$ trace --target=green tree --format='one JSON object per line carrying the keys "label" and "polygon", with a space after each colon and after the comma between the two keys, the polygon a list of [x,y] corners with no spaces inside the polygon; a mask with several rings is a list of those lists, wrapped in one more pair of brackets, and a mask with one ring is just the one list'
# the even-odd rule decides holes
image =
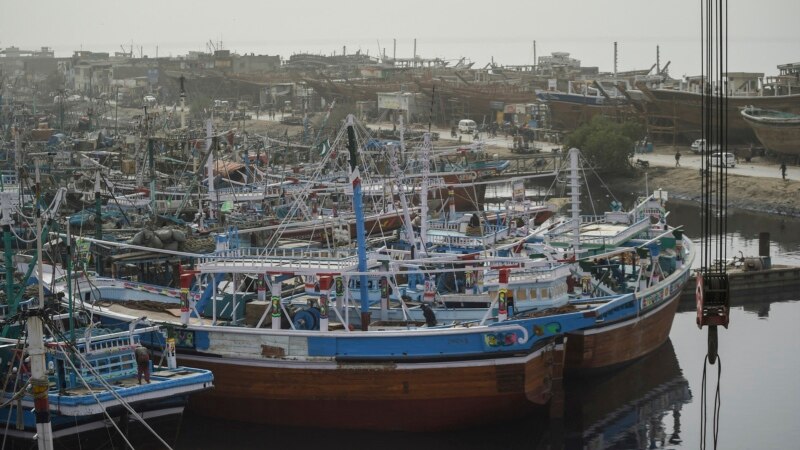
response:
{"label": "green tree", "polygon": [[568,136],[566,140],[567,148],[576,148],[580,149],[585,159],[598,171],[614,175],[629,173],[632,169],[630,158],[634,149],[634,144],[644,133],[641,125],[633,122],[617,123],[603,116],[595,116],[590,122],[581,126]]}
{"label": "green tree", "polygon": [[212,102],[210,97],[203,95],[195,95],[192,96],[188,106],[190,115],[193,119],[201,120],[208,117],[208,113],[212,107]]}

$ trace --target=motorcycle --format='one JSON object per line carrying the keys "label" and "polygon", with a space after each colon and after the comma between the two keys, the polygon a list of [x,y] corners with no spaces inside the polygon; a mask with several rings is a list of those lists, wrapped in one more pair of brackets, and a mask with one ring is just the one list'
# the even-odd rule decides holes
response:
{"label": "motorcycle", "polygon": [[637,158],[634,165],[637,168],[644,169],[648,169],[649,167],[649,161],[643,160]]}

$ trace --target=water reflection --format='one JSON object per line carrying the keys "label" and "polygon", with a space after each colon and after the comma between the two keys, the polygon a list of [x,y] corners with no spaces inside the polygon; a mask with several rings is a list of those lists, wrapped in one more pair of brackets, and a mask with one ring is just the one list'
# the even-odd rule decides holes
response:
{"label": "water reflection", "polygon": [[675,444],[681,441],[680,413],[683,407],[692,397],[688,382],[683,376],[672,344],[668,342],[655,353],[623,369],[598,378],[569,380],[565,387],[565,414],[562,422],[539,416],[516,418],[487,417],[487,427],[446,433],[390,433],[317,430],[310,423],[308,428],[276,428],[213,420],[187,414],[177,448],[183,449],[204,448],[226,448],[234,435],[238,449],[263,448],[268,441],[270,446],[285,449],[323,446],[328,449],[351,449],[358,442],[355,448],[408,449],[411,444],[416,449],[497,449],[524,448],[535,449],[554,448],[627,449],[660,447],[669,443]]}
{"label": "water reflection", "polygon": [[668,444],[678,444],[682,443],[680,418],[683,406],[691,401],[692,395],[688,382],[682,374],[672,342],[668,342],[652,354],[622,370],[614,372],[600,378],[593,378],[569,380],[565,387],[566,397],[566,422],[567,430],[564,448],[608,449],[637,449],[660,448]]}

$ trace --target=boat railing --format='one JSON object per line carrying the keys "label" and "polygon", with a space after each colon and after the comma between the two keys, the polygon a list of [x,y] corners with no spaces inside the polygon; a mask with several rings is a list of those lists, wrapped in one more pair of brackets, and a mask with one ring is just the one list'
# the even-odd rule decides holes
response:
{"label": "boat railing", "polygon": [[460,226],[462,222],[451,222],[433,221],[428,223],[428,230],[440,230],[459,231]]}
{"label": "boat railing", "polygon": [[[518,269],[512,270],[509,275],[509,284],[522,284],[534,282],[551,282],[568,275],[570,271],[569,266],[565,265],[559,265],[552,267],[541,267]],[[499,282],[499,277],[498,273],[493,271],[488,274],[484,277],[484,283],[493,284]]]}
{"label": "boat railing", "polygon": [[[581,244],[603,245],[617,245],[633,238],[637,235],[649,228],[649,217],[641,219],[627,227],[618,233],[613,235],[600,235],[594,236],[589,233],[582,233],[580,240]],[[551,243],[568,243],[572,242],[572,235],[569,234],[570,228],[564,229],[560,234],[555,231],[565,227],[561,226],[549,233],[551,237],[550,240]],[[606,223],[603,221],[595,221],[590,223]]]}
{"label": "boat railing", "polygon": [[470,248],[485,247],[487,243],[491,243],[498,239],[504,239],[508,233],[508,229],[504,227],[500,228],[496,228],[494,232],[485,234],[480,236],[454,236],[431,234],[428,235],[428,241],[433,244],[438,245],[447,245],[457,247],[466,247]]}
{"label": "boat railing", "polygon": [[221,250],[209,255],[208,260],[237,258],[246,259],[283,258],[337,259],[356,258],[356,253],[349,249],[321,249],[299,248],[273,248],[267,251],[260,247],[242,247],[240,248]]}
{"label": "boat railing", "polygon": [[216,191],[219,195],[226,196],[251,196],[255,195],[276,196],[280,195],[281,188],[276,186],[269,186],[265,188],[262,186],[252,186],[248,187],[244,187],[226,188],[216,189]]}
{"label": "boat railing", "polygon": [[[229,272],[256,273],[275,271],[331,272],[340,273],[346,271],[353,271],[358,265],[357,256],[353,255],[351,251],[339,251],[300,249],[288,248],[276,249],[266,252],[259,248],[244,248],[220,251],[208,257],[198,258],[200,272],[211,273]],[[374,263],[376,259],[373,255],[368,263]]]}

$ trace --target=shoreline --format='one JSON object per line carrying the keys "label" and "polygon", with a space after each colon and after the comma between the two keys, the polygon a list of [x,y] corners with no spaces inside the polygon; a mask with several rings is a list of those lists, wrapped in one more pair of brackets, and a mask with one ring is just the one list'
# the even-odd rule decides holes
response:
{"label": "shoreline", "polygon": [[[744,210],[767,214],[774,214],[789,217],[800,218],[800,182],[796,181],[736,175],[728,175],[728,208]],[[668,192],[669,197],[700,204],[701,199],[700,186],[700,174],[696,169],[680,168],[652,167],[647,171],[647,183],[650,190],[661,188]],[[609,185],[632,191],[641,190],[644,186],[645,180],[644,173],[640,172],[636,178],[627,178],[617,177],[610,179]]]}

